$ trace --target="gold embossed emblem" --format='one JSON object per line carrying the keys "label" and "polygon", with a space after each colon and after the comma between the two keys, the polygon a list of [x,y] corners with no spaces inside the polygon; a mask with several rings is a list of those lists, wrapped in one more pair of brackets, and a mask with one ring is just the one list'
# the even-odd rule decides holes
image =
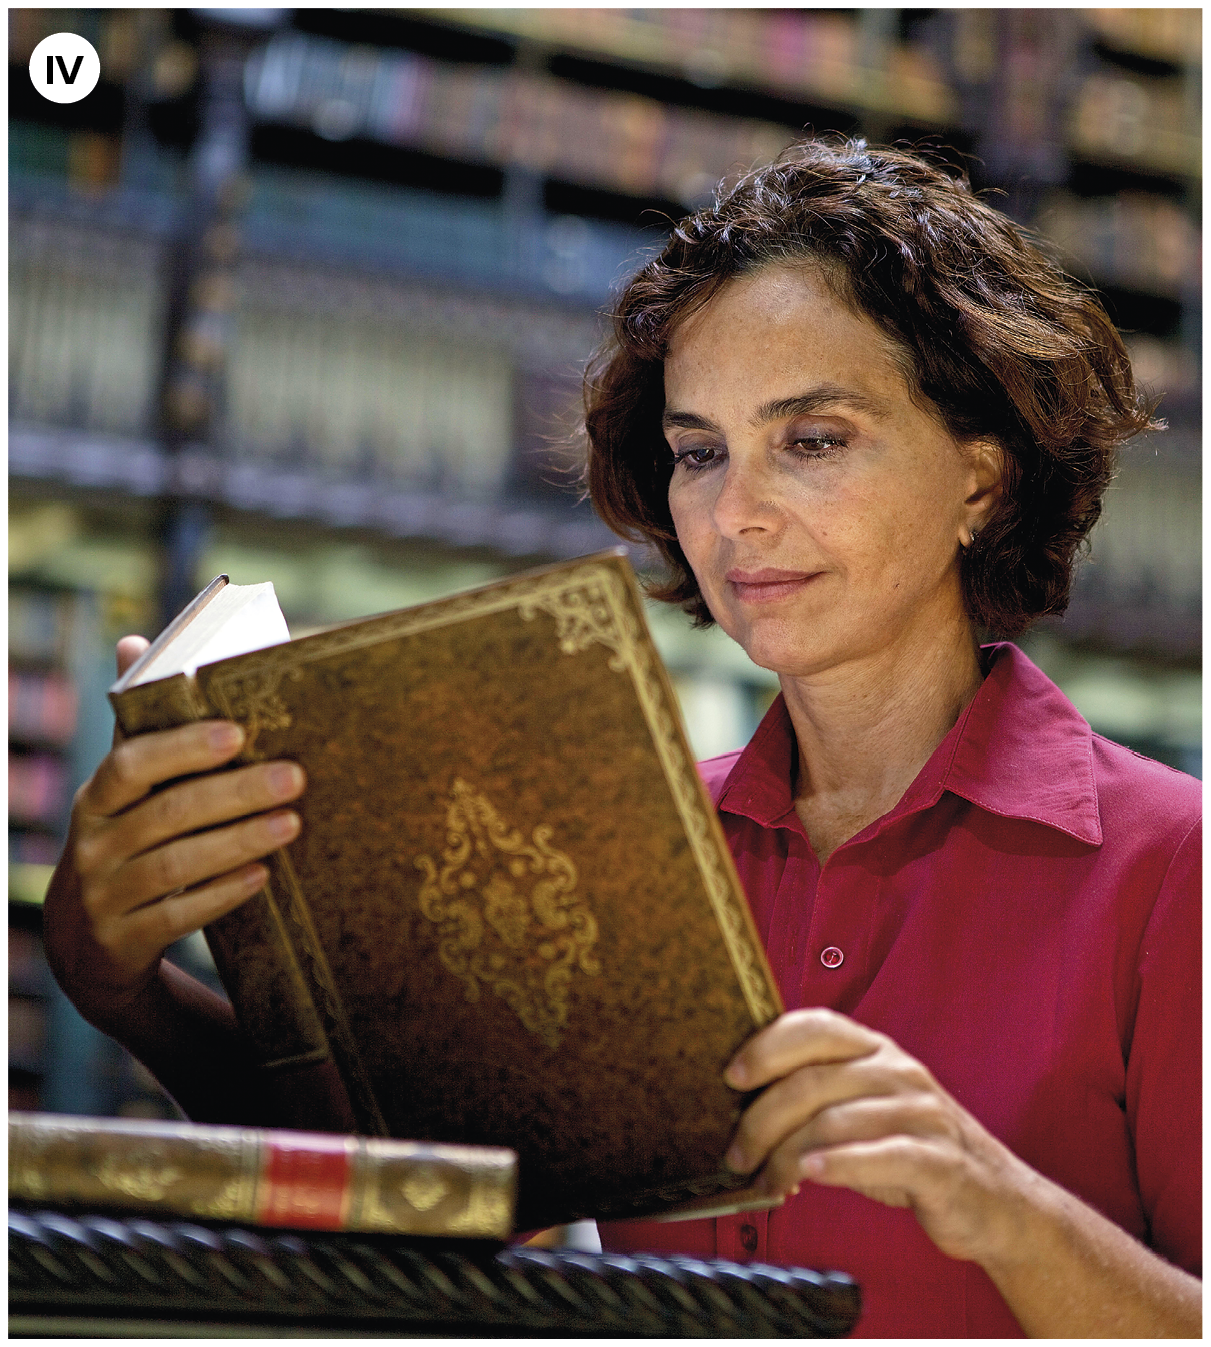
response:
{"label": "gold embossed emblem", "polygon": [[464,1210],[449,1217],[448,1225],[451,1233],[473,1236],[496,1235],[509,1229],[511,1218],[511,1205],[508,1194],[501,1189],[478,1185],[470,1190]]}
{"label": "gold embossed emblem", "polygon": [[153,1142],[142,1148],[133,1148],[120,1155],[106,1154],[96,1170],[96,1178],[105,1189],[142,1201],[160,1201],[167,1192],[184,1178],[184,1172],[168,1160],[165,1147]]}
{"label": "gold embossed emblem", "polygon": [[529,842],[519,829],[510,829],[487,798],[461,779],[455,780],[447,810],[447,843],[439,864],[426,854],[414,861],[424,878],[418,901],[423,915],[440,929],[439,955],[444,965],[464,982],[467,1000],[477,1001],[485,985],[510,1006],[525,1027],[551,1048],[556,1048],[568,1016],[570,983],[576,970],[595,976],[601,965],[591,952],[599,934],[596,919],[575,892],[578,876],[573,860],[550,845],[553,830],[544,824],[534,828]]}
{"label": "gold embossed emblem", "polygon": [[407,1202],[416,1210],[423,1213],[429,1211],[447,1196],[450,1190],[449,1185],[433,1167],[421,1166],[414,1173],[405,1178],[401,1185],[401,1192]]}

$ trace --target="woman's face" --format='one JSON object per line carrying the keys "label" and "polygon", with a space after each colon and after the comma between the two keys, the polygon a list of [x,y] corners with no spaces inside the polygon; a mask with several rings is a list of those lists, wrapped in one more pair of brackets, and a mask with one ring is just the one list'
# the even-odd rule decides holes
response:
{"label": "woman's face", "polygon": [[836,298],[812,268],[771,266],[733,281],[675,332],[665,364],[665,434],[675,460],[668,498],[678,538],[715,620],[760,665],[788,675],[807,675],[945,631],[966,637],[957,554],[995,494],[999,458],[991,445],[959,446],[936,417],[915,404],[889,341],[874,323]]}

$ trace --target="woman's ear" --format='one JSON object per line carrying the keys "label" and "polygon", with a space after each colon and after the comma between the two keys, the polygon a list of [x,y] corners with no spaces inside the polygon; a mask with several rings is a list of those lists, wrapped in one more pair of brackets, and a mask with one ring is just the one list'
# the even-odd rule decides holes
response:
{"label": "woman's ear", "polygon": [[968,548],[992,514],[1001,495],[1005,460],[1004,450],[995,439],[982,439],[966,443],[963,451],[968,463],[968,493],[964,501],[965,513],[959,536],[960,547]]}

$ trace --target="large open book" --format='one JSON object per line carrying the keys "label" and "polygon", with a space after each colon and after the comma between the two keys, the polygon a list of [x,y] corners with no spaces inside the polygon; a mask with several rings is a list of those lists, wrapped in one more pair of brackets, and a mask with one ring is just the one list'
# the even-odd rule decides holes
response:
{"label": "large open book", "polygon": [[268,586],[210,585],[110,691],[120,724],[128,735],[213,715],[238,720],[248,732],[243,761],[291,757],[307,770],[300,837],[270,858],[271,880],[263,892],[206,931],[243,1029],[266,1067],[302,1097],[297,1126],[435,1141],[510,1146],[520,1154],[519,1227],[661,1211],[742,1186],[721,1163],[745,1101],[725,1086],[720,1073],[741,1043],[782,1009],[714,811],[695,768],[668,680],[646,628],[638,586],[622,553],[604,553],[290,641]]}

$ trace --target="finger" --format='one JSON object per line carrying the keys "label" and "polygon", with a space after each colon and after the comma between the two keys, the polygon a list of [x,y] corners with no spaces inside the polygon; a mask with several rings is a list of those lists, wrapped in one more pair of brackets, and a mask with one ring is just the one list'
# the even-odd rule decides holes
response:
{"label": "finger", "polygon": [[801,1152],[861,1141],[870,1141],[893,1135],[906,1135],[925,1139],[957,1136],[957,1128],[945,1097],[935,1092],[914,1091],[873,1097],[867,1096],[853,1098],[821,1109],[808,1123],[793,1134],[795,1144]]}
{"label": "finger", "polygon": [[[266,811],[300,797],[307,781],[303,769],[292,761],[278,761],[192,778],[147,797],[113,821],[113,826],[98,837],[97,851],[113,853],[120,848],[118,859],[123,861],[171,839]],[[96,858],[103,864],[104,854]]]}
{"label": "finger", "polygon": [[869,1079],[869,1074],[843,1070],[843,1064],[829,1063],[824,1065],[802,1067],[772,1085],[745,1110],[726,1157],[727,1165],[738,1173],[751,1173],[788,1137],[812,1121],[820,1111],[838,1103],[872,1093],[890,1093],[894,1085]]}
{"label": "finger", "polygon": [[803,1161],[812,1152],[865,1141],[877,1141],[894,1136],[909,1137],[924,1142],[962,1142],[944,1096],[928,1092],[915,1092],[910,1094],[892,1094],[881,1097],[857,1097],[824,1108],[806,1124],[783,1138],[770,1152],[761,1171],[761,1178],[771,1191],[786,1192],[804,1178]]}
{"label": "finger", "polygon": [[886,1194],[903,1194],[903,1201],[893,1201],[890,1205],[907,1205],[912,1195],[928,1185],[947,1182],[953,1168],[940,1145],[915,1137],[896,1135],[877,1139],[815,1150],[800,1158],[798,1173],[801,1179],[827,1186],[847,1187],[871,1197],[881,1194],[876,1200],[888,1201]]}
{"label": "finger", "polygon": [[253,863],[218,877],[200,886],[147,905],[126,917],[122,933],[122,940],[127,949],[144,949],[152,959],[174,942],[191,934],[238,906],[262,888],[268,879],[268,870],[263,864]]}
{"label": "finger", "polygon": [[725,1081],[735,1089],[755,1089],[786,1075],[802,1065],[846,1060],[872,1053],[885,1041],[883,1036],[836,1012],[818,1007],[786,1013],[749,1039],[732,1060],[725,1072]]}
{"label": "finger", "polygon": [[80,804],[85,813],[101,817],[111,817],[143,798],[156,786],[174,778],[212,770],[233,758],[244,742],[244,731],[235,723],[224,721],[203,721],[169,730],[143,734],[121,742],[107,755],[80,794]]}
{"label": "finger", "polygon": [[111,911],[128,913],[178,890],[196,887],[269,854],[297,836],[301,826],[299,816],[291,810],[257,816],[226,827],[175,840],[132,859],[117,871],[107,887],[118,898],[109,905]]}
{"label": "finger", "polygon": [[846,1061],[803,1066],[772,1084],[745,1110],[727,1158],[728,1164],[739,1173],[748,1173],[788,1137],[816,1119],[822,1111],[864,1096],[899,1096],[940,1092],[926,1068],[885,1040],[876,1052]]}

